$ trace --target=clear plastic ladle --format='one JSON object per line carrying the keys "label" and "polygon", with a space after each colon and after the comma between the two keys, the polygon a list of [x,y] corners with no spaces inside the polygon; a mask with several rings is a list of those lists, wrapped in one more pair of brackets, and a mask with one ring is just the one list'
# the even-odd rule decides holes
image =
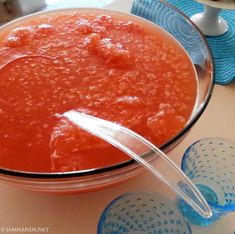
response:
{"label": "clear plastic ladle", "polygon": [[[132,158],[139,163],[173,190],[177,194],[197,212],[203,217],[208,218],[212,216],[212,212],[208,204],[202,195],[189,179],[173,161],[169,159],[167,155],[154,145],[136,133],[129,129],[109,121],[104,120],[96,117],[72,110],[64,113],[63,115],[61,115],[79,127],[100,138],[108,142],[119,149],[127,154]],[[144,155],[151,155],[152,157],[156,157],[160,160],[165,164],[164,170],[160,168],[156,168],[145,159]]]}

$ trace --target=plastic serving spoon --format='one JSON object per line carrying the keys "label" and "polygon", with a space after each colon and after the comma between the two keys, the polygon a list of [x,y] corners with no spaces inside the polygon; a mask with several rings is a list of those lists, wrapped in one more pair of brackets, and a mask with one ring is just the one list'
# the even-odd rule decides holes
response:
{"label": "plastic serving spoon", "polygon": [[[167,155],[154,145],[136,133],[129,129],[109,121],[104,120],[96,117],[72,110],[72,111],[65,112],[62,116],[72,122],[72,123],[94,135],[108,142],[119,149],[127,154],[136,161],[144,167],[156,177],[162,181],[168,186],[177,194],[197,212],[203,217],[208,218],[212,216],[212,212],[208,204],[202,195],[185,174],[181,170]],[[164,163],[164,169],[156,168],[145,159],[145,155],[156,157]]]}

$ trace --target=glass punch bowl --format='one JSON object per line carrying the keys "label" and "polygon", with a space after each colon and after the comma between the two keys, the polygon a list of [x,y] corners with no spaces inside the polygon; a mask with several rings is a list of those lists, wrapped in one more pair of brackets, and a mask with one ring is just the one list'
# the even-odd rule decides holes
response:
{"label": "glass punch bowl", "polygon": [[[212,93],[214,81],[214,73],[212,57],[206,41],[204,37],[193,23],[183,14],[178,10],[166,2],[160,1],[154,1],[136,0],[131,12],[139,16],[151,21],[158,25],[174,36],[182,45],[188,53],[195,67],[197,73],[198,85],[197,99],[196,106],[191,118],[183,129],[171,139],[160,147],[163,151],[168,151],[175,147],[184,137],[190,129],[197,121],[204,111],[208,103]],[[92,191],[108,187],[120,183],[129,179],[143,171],[142,167],[131,159],[121,163],[103,168],[94,168],[89,170],[58,173],[32,173],[21,171],[15,171],[3,168],[0,168],[0,179],[10,183],[14,185],[28,190],[45,192],[50,193],[61,193],[84,192]],[[137,17],[130,13],[129,17]],[[46,14],[46,12],[36,13],[39,14]],[[19,22],[21,19],[17,19]],[[151,159],[151,155],[148,157]]]}

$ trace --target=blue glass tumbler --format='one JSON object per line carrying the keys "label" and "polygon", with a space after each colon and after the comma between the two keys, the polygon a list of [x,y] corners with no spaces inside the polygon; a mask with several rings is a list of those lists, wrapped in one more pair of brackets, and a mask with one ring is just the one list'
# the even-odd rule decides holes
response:
{"label": "blue glass tumbler", "polygon": [[191,145],[186,151],[182,160],[181,167],[184,172],[193,182],[205,197],[212,210],[213,214],[211,218],[207,219],[204,218],[199,215],[181,199],[179,197],[179,207],[182,213],[190,223],[202,226],[206,226],[214,222],[224,215],[235,210],[235,142],[222,138],[211,137],[209,138],[205,138],[198,141]]}
{"label": "blue glass tumbler", "polygon": [[139,192],[137,193],[127,193],[113,200],[106,208],[102,214],[98,226],[98,234],[163,234],[167,233],[172,234],[190,234],[192,233],[189,225],[184,218],[178,209],[176,202],[169,199],[157,193],[151,192]]}

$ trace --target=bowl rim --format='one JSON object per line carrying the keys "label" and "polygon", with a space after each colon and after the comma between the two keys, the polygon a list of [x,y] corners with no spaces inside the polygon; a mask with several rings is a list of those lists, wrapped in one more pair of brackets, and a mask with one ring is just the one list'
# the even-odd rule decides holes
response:
{"label": "bowl rim", "polygon": [[[100,168],[95,168],[76,171],[60,172],[36,172],[16,170],[7,168],[0,167],[0,177],[2,173],[4,175],[25,178],[49,179],[54,178],[71,178],[87,176],[92,175],[100,175],[100,174],[114,171],[118,169],[122,169],[138,163],[135,160],[131,159],[116,164]],[[211,82],[208,88],[208,92],[202,105],[197,113],[189,120],[185,126],[181,131],[159,147],[162,151],[168,148],[171,144],[179,139],[195,124],[206,108],[212,95],[213,90],[215,82],[214,67],[213,59],[211,50],[205,37],[197,26],[192,22],[188,16],[183,13],[177,8],[171,4],[167,2],[160,0],[160,2],[175,11],[185,19],[187,23],[191,25],[199,34],[205,46],[208,53],[209,60],[211,68]],[[171,34],[161,27],[146,19],[142,17],[135,15],[131,13],[111,9],[103,8],[84,8],[74,7],[72,8],[62,8],[58,9],[48,10],[41,11],[24,16],[15,19],[0,26],[0,29],[9,25],[16,23],[21,20],[33,17],[33,16],[62,11],[83,10],[97,10],[107,12],[119,13],[120,14],[137,18],[159,27],[170,35],[173,36]],[[151,151],[142,157],[152,155]],[[186,52],[187,51],[183,48]]]}

